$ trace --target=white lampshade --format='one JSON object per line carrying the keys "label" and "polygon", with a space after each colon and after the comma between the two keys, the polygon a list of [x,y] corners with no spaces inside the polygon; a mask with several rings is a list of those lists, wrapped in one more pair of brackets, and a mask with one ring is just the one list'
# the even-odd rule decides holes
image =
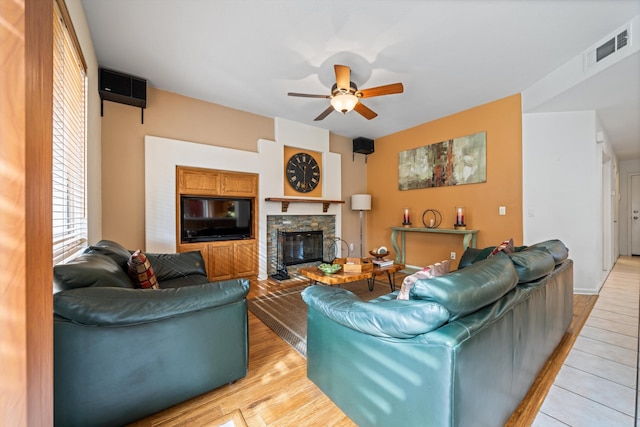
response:
{"label": "white lampshade", "polygon": [[355,194],[351,196],[351,210],[371,210],[371,195],[367,194]]}
{"label": "white lampshade", "polygon": [[343,93],[335,95],[331,98],[330,103],[334,108],[337,111],[344,113],[351,111],[355,107],[358,102],[358,98],[354,95],[349,93]]}

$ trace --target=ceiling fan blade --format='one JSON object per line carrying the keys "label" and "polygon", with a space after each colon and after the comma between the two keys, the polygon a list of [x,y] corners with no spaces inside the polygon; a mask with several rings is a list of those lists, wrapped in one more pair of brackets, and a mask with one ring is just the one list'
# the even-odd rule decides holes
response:
{"label": "ceiling fan blade", "polygon": [[328,95],[317,95],[313,94],[295,93],[290,92],[286,95],[290,96],[299,97],[318,98],[323,98],[327,99],[331,97]]}
{"label": "ceiling fan blade", "polygon": [[325,110],[318,116],[314,119],[314,121],[318,121],[322,120],[328,116],[334,110],[333,106],[330,106]]}
{"label": "ceiling fan blade", "polygon": [[370,109],[360,102],[358,102],[354,108],[354,110],[367,119],[370,120],[376,117],[378,115],[374,111]]}
{"label": "ceiling fan blade", "polygon": [[365,98],[391,94],[402,93],[404,89],[402,83],[395,83],[382,86],[366,89],[360,90],[356,92],[356,96],[361,98]]}
{"label": "ceiling fan blade", "polygon": [[348,66],[340,65],[335,64],[334,67],[336,78],[337,89],[343,89],[348,90],[350,87],[350,69]]}

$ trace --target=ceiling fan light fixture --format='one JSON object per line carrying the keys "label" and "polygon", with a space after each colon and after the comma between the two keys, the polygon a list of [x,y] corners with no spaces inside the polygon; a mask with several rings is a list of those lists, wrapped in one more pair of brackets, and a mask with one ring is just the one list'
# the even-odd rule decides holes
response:
{"label": "ceiling fan light fixture", "polygon": [[334,109],[339,112],[346,113],[354,109],[358,102],[358,98],[354,94],[350,93],[338,93],[331,98],[330,102]]}
{"label": "ceiling fan light fixture", "polygon": [[358,100],[361,98],[367,98],[400,93],[404,92],[403,83],[397,83],[359,90],[355,83],[350,81],[351,71],[348,66],[335,64],[334,68],[336,79],[336,83],[331,86],[331,95],[328,96],[288,92],[289,96],[330,99],[330,105],[319,115],[313,121],[319,121],[325,119],[333,110],[344,113],[354,110],[363,117],[368,120],[375,118],[377,114]]}

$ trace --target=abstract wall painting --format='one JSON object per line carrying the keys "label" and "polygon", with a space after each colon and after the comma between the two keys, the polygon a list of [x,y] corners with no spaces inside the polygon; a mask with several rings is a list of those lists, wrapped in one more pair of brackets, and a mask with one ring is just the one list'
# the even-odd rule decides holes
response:
{"label": "abstract wall painting", "polygon": [[400,152],[398,160],[398,176],[399,190],[404,190],[481,183],[486,182],[486,132],[481,132],[474,134],[456,138]]}

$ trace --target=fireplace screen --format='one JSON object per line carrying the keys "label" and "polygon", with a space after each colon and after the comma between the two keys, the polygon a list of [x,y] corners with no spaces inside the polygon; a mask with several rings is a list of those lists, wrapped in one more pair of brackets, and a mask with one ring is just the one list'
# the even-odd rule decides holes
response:
{"label": "fireplace screen", "polygon": [[294,265],[318,261],[322,261],[323,257],[323,231],[320,230],[316,231],[279,232],[279,241],[281,241],[282,258],[282,262],[285,266]]}

